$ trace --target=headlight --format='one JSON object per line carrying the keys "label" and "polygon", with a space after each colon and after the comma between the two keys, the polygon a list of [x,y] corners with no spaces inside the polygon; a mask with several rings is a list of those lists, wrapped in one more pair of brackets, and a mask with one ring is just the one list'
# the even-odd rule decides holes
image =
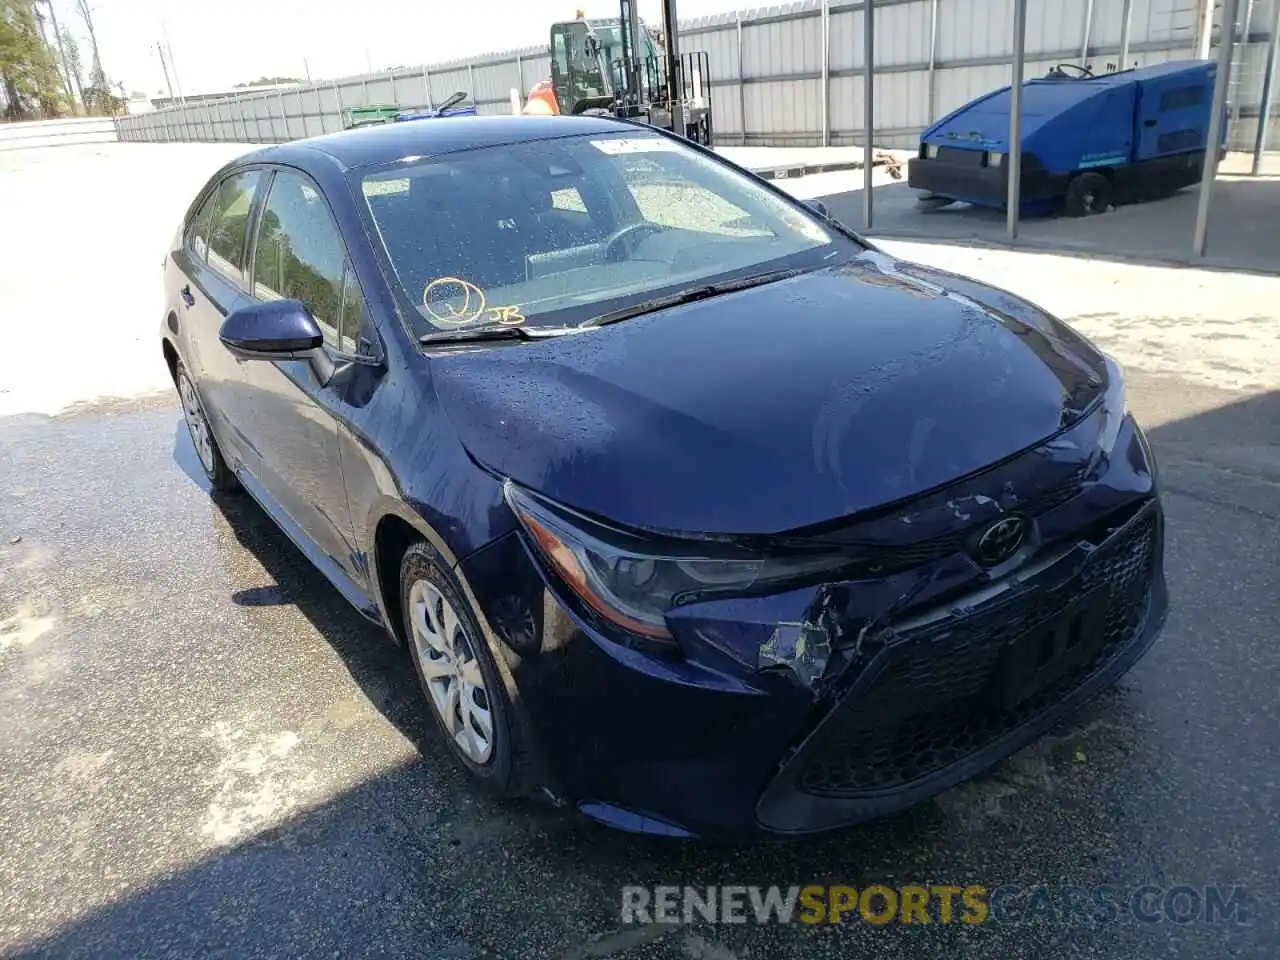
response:
{"label": "headlight", "polygon": [[939,149],[937,145],[933,144],[924,144],[922,151],[924,157],[930,159],[936,158],[938,155]]}
{"label": "headlight", "polygon": [[1102,354],[1106,368],[1108,384],[1102,403],[1103,423],[1098,440],[1099,447],[1108,454],[1112,452],[1122,425],[1127,413],[1127,399],[1123,372],[1118,363],[1107,354]]}
{"label": "headlight", "polygon": [[985,164],[989,167],[998,167],[1002,166],[1005,154],[998,152],[987,152],[985,155]]}
{"label": "headlight", "polygon": [[664,616],[674,606],[719,593],[736,593],[766,585],[783,583],[848,567],[858,559],[853,553],[800,554],[770,557],[723,542],[668,538],[656,539],[611,529],[562,507],[550,505],[507,480],[504,486],[504,495],[537,548],[556,573],[591,610],[630,635],[654,641],[673,641]]}

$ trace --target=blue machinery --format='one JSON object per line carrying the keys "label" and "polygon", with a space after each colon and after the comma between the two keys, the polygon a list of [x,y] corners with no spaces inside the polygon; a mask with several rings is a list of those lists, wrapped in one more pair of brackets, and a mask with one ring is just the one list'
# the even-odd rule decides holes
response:
{"label": "blue machinery", "polygon": [[[1020,215],[1022,160],[1022,84],[1025,74],[1027,0],[1014,0],[1014,49],[1009,126],[1007,232],[1010,240],[1017,239]],[[1235,43],[1235,25],[1240,0],[1222,0],[1221,33],[1207,143],[1221,143],[1225,129],[1224,114]],[[864,0],[866,18],[865,43],[864,227],[870,229],[873,222],[872,174],[873,166],[874,0]],[[1265,145],[1276,85],[1277,48],[1280,41],[1280,3],[1275,6],[1275,20],[1271,27],[1262,105],[1254,151],[1253,174],[1258,175]],[[1212,200],[1217,151],[1205,150],[1192,248],[1193,257],[1204,257],[1207,248],[1208,218]],[[1133,0],[1124,0],[1119,63],[1128,61]],[[1203,0],[1203,21],[1199,49],[1207,54],[1214,9],[1213,0]],[[937,0],[933,0],[932,33],[936,41],[937,25]],[[822,16],[828,16],[825,2]]]}

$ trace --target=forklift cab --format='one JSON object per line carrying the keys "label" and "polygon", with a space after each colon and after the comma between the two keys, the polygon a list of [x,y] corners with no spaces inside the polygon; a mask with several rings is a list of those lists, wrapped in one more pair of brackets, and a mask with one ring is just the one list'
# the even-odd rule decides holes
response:
{"label": "forklift cab", "polygon": [[[623,64],[624,59],[621,20],[588,20],[579,18],[575,20],[553,24],[551,30],[551,77],[554,94],[561,114],[581,113],[593,109],[608,109],[627,85]],[[649,31],[642,28],[639,39],[639,61],[641,70],[658,75],[658,54]]]}

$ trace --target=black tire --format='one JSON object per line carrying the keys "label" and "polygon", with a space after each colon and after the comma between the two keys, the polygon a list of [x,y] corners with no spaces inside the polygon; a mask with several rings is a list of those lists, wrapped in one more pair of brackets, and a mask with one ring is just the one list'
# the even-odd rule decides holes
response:
{"label": "black tire", "polygon": [[1112,200],[1112,184],[1104,175],[1092,172],[1085,172],[1074,177],[1068,186],[1064,201],[1064,210],[1071,217],[1085,217],[1104,212],[1110,207]]}
{"label": "black tire", "polygon": [[[453,575],[434,549],[423,540],[410,545],[402,560],[400,572],[400,599],[406,640],[424,698],[444,742],[454,758],[484,790],[498,797],[529,796],[532,784],[527,747],[529,739],[519,712],[512,706],[504,680],[475,615]],[[492,719],[491,753],[483,762],[477,762],[461,748],[442,715],[423,669],[423,653],[416,636],[410,597],[417,583],[430,584],[454,610],[468,650],[474,657],[483,678],[485,701]]]}
{"label": "black tire", "polygon": [[[226,463],[208,420],[194,380],[188,374],[181,360],[176,360],[173,372],[174,379],[183,407],[185,421],[200,465],[215,492],[228,492],[239,488],[239,483],[234,473]],[[209,445],[205,448],[199,435],[201,429]],[[197,421],[203,426],[196,426]]]}

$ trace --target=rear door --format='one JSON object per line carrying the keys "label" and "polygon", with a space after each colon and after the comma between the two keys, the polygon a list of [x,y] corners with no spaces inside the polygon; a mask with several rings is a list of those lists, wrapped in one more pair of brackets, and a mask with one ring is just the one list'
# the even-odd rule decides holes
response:
{"label": "rear door", "polygon": [[1212,100],[1213,71],[1177,73],[1142,81],[1138,109],[1138,161],[1204,149]]}
{"label": "rear door", "polygon": [[247,248],[249,221],[257,190],[263,179],[262,169],[251,169],[232,174],[220,182],[193,225],[186,244],[187,277],[179,292],[184,312],[182,322],[193,350],[191,359],[203,403],[233,468],[245,459],[246,450],[241,426],[232,415],[232,388],[239,384],[238,364],[218,339],[222,320],[247,297]]}
{"label": "rear door", "polygon": [[259,301],[284,298],[300,300],[311,312],[324,335],[326,349],[340,371],[329,384],[319,384],[308,361],[250,361],[240,364],[240,381],[234,407],[259,458],[255,479],[292,524],[326,557],[351,573],[353,569],[353,536],[337,450],[337,424],[334,414],[343,365],[355,359],[359,330],[345,336],[342,322],[344,303],[357,301],[359,288],[353,289],[344,244],[320,188],[300,170],[278,167],[265,191],[252,251],[252,298]]}

